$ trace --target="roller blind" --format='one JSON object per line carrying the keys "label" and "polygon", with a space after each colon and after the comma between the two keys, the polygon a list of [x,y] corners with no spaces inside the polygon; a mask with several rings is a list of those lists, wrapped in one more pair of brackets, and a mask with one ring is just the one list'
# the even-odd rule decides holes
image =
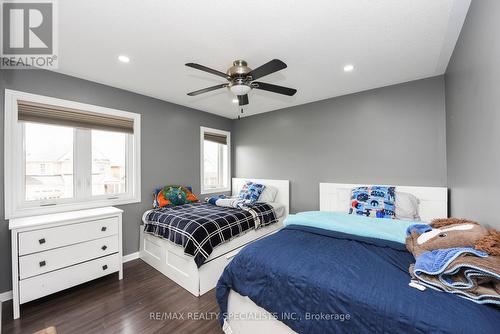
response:
{"label": "roller blind", "polygon": [[204,135],[204,140],[205,140],[221,144],[226,145],[227,145],[227,137],[226,135],[211,133],[205,132]]}
{"label": "roller blind", "polygon": [[103,114],[76,109],[69,108],[27,101],[18,100],[18,121],[32,122],[83,128],[129,133],[133,134],[134,128],[134,120],[130,118]]}

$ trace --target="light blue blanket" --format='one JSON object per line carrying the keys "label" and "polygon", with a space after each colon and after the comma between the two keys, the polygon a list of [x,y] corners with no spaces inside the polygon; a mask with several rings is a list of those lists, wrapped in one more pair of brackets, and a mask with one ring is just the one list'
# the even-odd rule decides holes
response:
{"label": "light blue blanket", "polygon": [[284,222],[284,226],[292,225],[296,225],[313,227],[355,235],[392,241],[404,244],[406,237],[406,232],[407,228],[416,222],[382,218],[372,218],[344,213],[336,212],[314,211],[309,211],[291,215],[286,218]]}
{"label": "light blue blanket", "polygon": [[431,275],[439,275],[444,273],[450,263],[454,260],[460,255],[465,253],[469,253],[476,256],[481,257],[486,257],[489,255],[487,253],[477,250],[471,247],[458,247],[456,248],[442,249],[438,249],[422,253],[420,256],[416,257],[416,260],[414,270],[415,273],[418,277],[421,273],[425,273]]}

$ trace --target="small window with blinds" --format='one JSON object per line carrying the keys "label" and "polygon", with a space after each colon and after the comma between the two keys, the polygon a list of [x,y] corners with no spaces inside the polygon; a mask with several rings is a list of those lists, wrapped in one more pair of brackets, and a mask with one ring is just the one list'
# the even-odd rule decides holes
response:
{"label": "small window with blinds", "polygon": [[229,181],[230,183],[230,133],[226,131],[202,127],[201,128],[201,194],[230,191]]}
{"label": "small window with blinds", "polygon": [[140,202],[140,115],[128,112],[19,92],[6,90],[6,119],[5,130],[11,144],[5,152],[6,174],[10,182],[6,184],[6,218],[65,211],[95,207]]}

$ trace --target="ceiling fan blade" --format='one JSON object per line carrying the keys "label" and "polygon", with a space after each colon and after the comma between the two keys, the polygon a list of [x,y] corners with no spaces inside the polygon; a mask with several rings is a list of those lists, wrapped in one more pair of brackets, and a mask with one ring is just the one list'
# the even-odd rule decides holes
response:
{"label": "ceiling fan blade", "polygon": [[247,76],[251,76],[253,81],[254,80],[278,71],[286,68],[287,66],[285,63],[278,59],[273,59],[267,63],[253,70],[247,74]]}
{"label": "ceiling fan blade", "polygon": [[293,96],[297,91],[296,89],[275,85],[267,83],[259,82],[252,82],[252,88],[264,90],[280,94],[291,96]]}
{"label": "ceiling fan blade", "polygon": [[246,94],[244,95],[238,95],[239,106],[247,105],[249,104],[248,95]]}
{"label": "ceiling fan blade", "polygon": [[224,73],[210,68],[199,64],[193,63],[186,63],[185,65],[189,67],[190,67],[203,71],[216,75],[220,76],[226,79],[228,79],[229,78],[227,74]]}
{"label": "ceiling fan blade", "polygon": [[195,91],[191,92],[186,95],[190,96],[195,96],[204,93],[208,92],[222,88],[227,87],[227,84],[220,84],[218,85],[209,87]]}

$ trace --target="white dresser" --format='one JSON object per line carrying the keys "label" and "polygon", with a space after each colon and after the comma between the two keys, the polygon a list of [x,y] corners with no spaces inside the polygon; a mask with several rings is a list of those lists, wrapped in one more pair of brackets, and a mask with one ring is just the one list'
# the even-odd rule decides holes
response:
{"label": "white dresser", "polygon": [[118,271],[120,280],[123,276],[122,263],[122,210],[112,207],[101,208],[13,219],[8,222],[12,237],[13,314],[16,320],[20,315],[20,305],[39,298]]}

